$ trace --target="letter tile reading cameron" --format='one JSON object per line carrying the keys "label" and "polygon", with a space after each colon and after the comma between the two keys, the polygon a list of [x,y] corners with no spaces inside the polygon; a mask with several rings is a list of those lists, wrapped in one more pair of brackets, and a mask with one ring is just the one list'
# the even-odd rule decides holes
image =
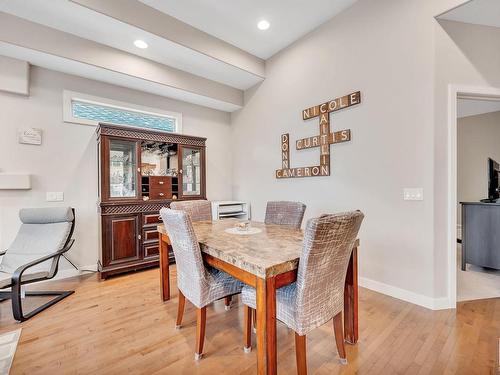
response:
{"label": "letter tile reading cameron", "polygon": [[300,139],[296,141],[296,149],[299,150],[317,147],[320,147],[320,162],[318,166],[294,168],[290,168],[289,134],[282,134],[281,139],[282,169],[276,170],[276,178],[280,179],[287,178],[325,176],[330,176],[330,145],[338,143],[350,141],[351,137],[350,129],[347,129],[334,132],[330,132],[330,113],[362,103],[361,102],[361,93],[358,91],[353,93],[337,98],[325,103],[303,110],[302,113],[303,120],[319,117],[319,135],[311,137]]}

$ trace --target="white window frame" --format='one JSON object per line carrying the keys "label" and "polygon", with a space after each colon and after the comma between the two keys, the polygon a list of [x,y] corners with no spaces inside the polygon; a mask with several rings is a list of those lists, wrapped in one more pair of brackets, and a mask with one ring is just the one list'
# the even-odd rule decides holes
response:
{"label": "white window frame", "polygon": [[[106,98],[94,96],[82,93],[67,90],[63,90],[63,122],[94,126],[98,126],[99,121],[84,119],[73,116],[72,103],[74,101],[78,101],[86,103],[99,105],[119,109],[151,115],[173,118],[175,121],[175,129],[174,133],[182,134],[182,113],[162,110],[114,100]],[[118,123],[113,125],[142,129],[148,129],[144,127],[121,124]]]}

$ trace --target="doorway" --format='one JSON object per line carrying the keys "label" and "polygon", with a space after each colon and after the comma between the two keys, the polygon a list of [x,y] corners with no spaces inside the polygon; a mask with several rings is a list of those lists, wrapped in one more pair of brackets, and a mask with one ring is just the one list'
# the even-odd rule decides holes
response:
{"label": "doorway", "polygon": [[[492,149],[485,151],[486,146],[484,146],[481,155],[475,154],[475,160],[466,160],[467,154],[474,153],[474,149],[484,136],[479,136],[479,126],[476,135],[470,125],[482,122],[484,118],[494,116],[487,114],[497,112],[500,119],[500,89],[488,87],[483,88],[450,85],[449,90],[449,151],[448,180],[449,190],[448,213],[448,243],[449,247],[448,260],[449,289],[450,303],[451,307],[455,307],[457,301],[496,297],[500,296],[500,271],[490,269],[474,264],[467,264],[465,272],[458,268],[461,264],[461,219],[458,215],[461,211],[460,199],[475,202],[488,196],[487,156],[482,164],[479,160],[484,152],[493,155],[497,151]],[[472,135],[473,145],[465,138]],[[500,142],[498,142],[498,154],[500,159]],[[463,183],[468,179],[469,185]],[[469,164],[474,164],[475,169]],[[482,178],[479,176],[484,172]],[[467,249],[471,248],[467,244]],[[498,126],[500,129],[500,120]]]}

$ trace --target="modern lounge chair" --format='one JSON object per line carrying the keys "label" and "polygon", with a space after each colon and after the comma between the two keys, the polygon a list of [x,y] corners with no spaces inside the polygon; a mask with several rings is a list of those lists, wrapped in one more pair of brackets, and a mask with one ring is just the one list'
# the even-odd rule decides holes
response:
{"label": "modern lounge chair", "polygon": [[[55,296],[55,297],[27,314],[23,313],[22,304],[22,286],[28,284],[51,279],[57,274],[60,257],[70,249],[75,241],[71,238],[74,230],[75,222],[74,208],[66,207],[55,207],[53,208],[40,208],[22,209],[19,214],[22,224],[16,237],[8,249],[0,253],[3,257],[0,264],[0,299],[11,299],[14,319],[22,322],[26,320],[72,294],[75,291],[25,291],[25,297],[31,297]],[[11,291],[3,291],[9,287]]]}

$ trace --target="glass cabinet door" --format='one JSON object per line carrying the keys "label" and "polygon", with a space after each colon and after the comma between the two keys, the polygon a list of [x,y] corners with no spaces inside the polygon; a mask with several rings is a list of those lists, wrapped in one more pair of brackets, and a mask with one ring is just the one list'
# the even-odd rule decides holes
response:
{"label": "glass cabinet door", "polygon": [[201,162],[201,150],[198,148],[182,147],[181,156],[182,180],[182,196],[198,196],[202,194],[201,177],[202,179]]}
{"label": "glass cabinet door", "polygon": [[133,198],[137,197],[138,187],[137,159],[136,142],[116,139],[109,139],[109,198]]}

